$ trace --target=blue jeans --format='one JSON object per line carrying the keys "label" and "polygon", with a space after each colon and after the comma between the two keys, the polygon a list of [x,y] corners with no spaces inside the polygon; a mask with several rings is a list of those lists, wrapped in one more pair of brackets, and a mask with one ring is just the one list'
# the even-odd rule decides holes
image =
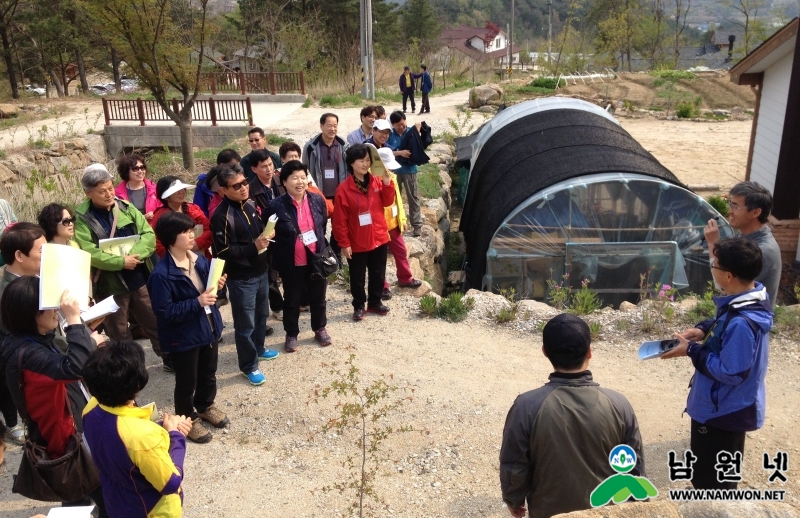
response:
{"label": "blue jeans", "polygon": [[269,271],[246,280],[233,279],[227,280],[228,292],[228,297],[231,307],[235,333],[235,341],[240,372],[250,373],[258,369],[258,356],[263,353],[267,326],[266,322],[269,315]]}

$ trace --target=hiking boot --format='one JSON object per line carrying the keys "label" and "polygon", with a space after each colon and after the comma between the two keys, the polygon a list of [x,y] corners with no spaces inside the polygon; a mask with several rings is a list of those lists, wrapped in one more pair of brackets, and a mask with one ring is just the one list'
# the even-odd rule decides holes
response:
{"label": "hiking boot", "polygon": [[171,359],[168,355],[164,355],[162,358],[163,366],[163,370],[168,373],[174,373],[174,367]]}
{"label": "hiking boot", "polygon": [[320,346],[324,347],[328,346],[332,344],[332,340],[324,327],[315,332],[314,339],[318,342]]}
{"label": "hiking boot", "polygon": [[199,418],[209,423],[213,426],[217,428],[222,428],[226,426],[230,422],[228,418],[225,413],[218,409],[215,405],[212,405],[206,409],[206,411],[198,414]]}
{"label": "hiking boot", "polygon": [[275,330],[274,328],[268,325],[266,326],[265,335],[266,337],[273,335]]}
{"label": "hiking boot", "polygon": [[266,377],[258,370],[248,373],[242,372],[242,375],[247,378],[252,385],[257,386],[263,385],[266,381]]}
{"label": "hiking boot", "polygon": [[367,306],[367,313],[374,313],[383,316],[387,315],[389,313],[390,309],[388,306],[381,304],[377,306]]}
{"label": "hiking boot", "polygon": [[296,352],[298,348],[298,344],[297,337],[286,336],[285,341],[285,353],[292,353]]}
{"label": "hiking boot", "polygon": [[402,288],[407,288],[414,289],[418,288],[422,285],[422,281],[414,279],[412,279],[412,281],[408,283],[402,283],[398,282],[398,286]]}
{"label": "hiking boot", "polygon": [[355,321],[359,321],[363,320],[365,313],[365,312],[364,308],[355,308],[354,311],[352,319]]}
{"label": "hiking boot", "polygon": [[279,352],[271,349],[266,349],[263,353],[258,356],[259,361],[267,361],[272,360],[278,357],[279,356]]}
{"label": "hiking boot", "polygon": [[197,419],[193,421],[191,430],[187,436],[187,438],[193,442],[200,444],[208,443],[212,440],[213,436],[202,424],[201,419]]}
{"label": "hiking boot", "polygon": [[384,288],[382,294],[381,299],[384,300],[391,300],[392,298],[392,293],[390,289],[391,288]]}

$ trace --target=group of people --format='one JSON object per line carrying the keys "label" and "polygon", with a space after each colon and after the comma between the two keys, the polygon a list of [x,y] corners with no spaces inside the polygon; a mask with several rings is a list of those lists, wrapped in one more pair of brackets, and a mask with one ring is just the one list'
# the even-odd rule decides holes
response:
{"label": "group of people", "polygon": [[[685,408],[690,417],[690,451],[679,456],[694,489],[735,490],[740,479],[746,434],[764,425],[769,336],[781,273],[780,250],[766,222],[773,206],[770,192],[755,182],[742,182],[730,189],[728,221],[738,236],[721,241],[718,222],[712,218],[703,231],[709,246],[711,275],[719,294],[715,298],[716,316],[675,334],[676,346],[662,355],[662,360],[689,357],[695,369]],[[590,508],[592,491],[615,472],[608,460],[617,445],[626,445],[635,452],[636,462],[629,475],[646,477],[642,437],[632,406],[622,394],[599,386],[588,369],[593,355],[589,325],[574,315],[562,314],[549,321],[543,329],[543,353],[555,369],[545,386],[519,395],[507,415],[500,454],[500,480],[503,498],[512,516],[546,517]]]}
{"label": "group of people", "polygon": [[[385,316],[391,309],[383,303],[392,296],[386,277],[387,251],[395,254],[400,287],[416,288],[422,284],[411,275],[403,234],[407,226],[400,190],[404,185],[418,223],[411,233],[419,236],[421,224],[414,168],[407,166],[403,181],[391,171],[403,169],[394,158],[411,152],[387,145],[392,133],[400,137],[407,131],[403,116],[391,131],[382,108],[370,107],[363,112],[361,142],[338,138],[338,116],[329,112],[320,119],[320,133],[303,146],[285,141],[277,153],[267,150],[264,131],[255,127],[247,134],[251,151],[242,158],[234,149],[221,150],[214,167],[191,184],[174,175],[152,180],[145,157],[134,152],[117,159],[118,184],[103,163],[86,166],[80,181],[87,198],[75,208],[53,203],[41,209],[37,222],[16,222],[12,210],[0,241],[0,252],[6,265],[0,284],[0,400],[6,437],[21,444],[27,439],[43,447],[51,459],[62,457],[72,446],[74,428],[81,434],[101,475],[102,485],[71,506],[93,501],[102,516],[179,516],[185,439],[205,444],[214,438],[203,422],[220,429],[231,421],[216,403],[218,352],[224,326],[219,306],[230,303],[239,369],[253,386],[266,383],[258,363],[280,356],[264,342],[275,331],[268,323],[271,308],[284,327],[284,352],[298,351],[301,311],[309,311],[314,340],[322,347],[331,345],[326,312],[327,278],[312,267],[315,256],[327,251],[349,264],[355,321],[362,320],[367,312]],[[94,321],[83,322],[79,308],[83,303],[64,291],[59,309],[39,311],[39,275],[43,246],[48,243],[78,248],[91,255],[92,298],[98,302],[111,296],[120,309]],[[148,380],[144,351],[134,340],[133,329],[149,340],[165,371],[175,375],[174,415],[158,416],[153,406],[135,402]],[[102,239],[132,238],[133,244],[123,256],[102,248]],[[213,259],[224,260],[224,274],[211,286]]]}

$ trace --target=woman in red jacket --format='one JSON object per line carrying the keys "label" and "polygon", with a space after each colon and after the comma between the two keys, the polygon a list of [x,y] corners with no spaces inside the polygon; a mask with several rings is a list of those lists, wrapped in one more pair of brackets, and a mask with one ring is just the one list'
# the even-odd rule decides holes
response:
{"label": "woman in red jacket", "polygon": [[[156,192],[163,205],[154,211],[154,215],[150,223],[154,229],[158,220],[165,213],[174,211],[186,214],[193,220],[196,226],[202,226],[203,231],[196,236],[193,251],[203,253],[209,260],[211,257],[209,249],[212,243],[213,239],[209,221],[201,209],[195,204],[186,202],[187,189],[195,189],[194,185],[184,183],[176,176],[166,176],[157,181]],[[162,259],[166,250],[160,241],[156,238],[156,254]]]}
{"label": "woman in red jacket", "polygon": [[[357,143],[346,150],[346,162],[350,175],[336,190],[334,202],[336,216],[333,220],[333,231],[350,268],[350,285],[354,306],[353,320],[360,321],[366,312],[386,315],[390,309],[381,302],[389,236],[383,208],[392,204],[395,198],[395,190],[390,174],[381,161],[374,147]],[[369,273],[368,287],[365,293],[365,278],[368,269]]]}

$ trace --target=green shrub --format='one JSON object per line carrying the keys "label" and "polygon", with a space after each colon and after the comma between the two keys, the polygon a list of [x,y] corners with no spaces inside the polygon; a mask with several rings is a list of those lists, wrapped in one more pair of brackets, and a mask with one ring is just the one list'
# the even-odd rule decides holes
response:
{"label": "green shrub", "polygon": [[350,105],[355,105],[357,106],[361,104],[361,95],[335,95],[329,94],[322,96],[319,103],[321,107],[336,107]]}
{"label": "green shrub", "polygon": [[723,197],[718,195],[712,195],[707,198],[707,202],[724,217],[727,218],[728,214],[729,208],[727,200]]}
{"label": "green shrub", "polygon": [[688,80],[695,79],[697,76],[693,73],[688,71],[680,70],[661,69],[657,69],[650,72],[650,76],[670,81],[675,81],[683,79]]}
{"label": "green shrub", "polygon": [[313,103],[313,99],[310,95],[306,97],[306,99],[302,105],[303,108],[307,108],[311,106]]}
{"label": "green shrub", "polygon": [[437,315],[438,309],[438,302],[435,296],[429,295],[424,295],[420,300],[420,311],[424,314],[429,317],[433,317]]}
{"label": "green shrub", "polygon": [[591,313],[601,307],[601,303],[596,292],[588,288],[589,283],[588,279],[584,279],[581,284],[581,288],[573,294],[569,309],[570,312],[576,315],[586,315]]}
{"label": "green shrub", "polygon": [[691,103],[681,102],[676,106],[676,114],[678,118],[688,119],[693,117],[694,113],[694,107]]}
{"label": "green shrub", "polygon": [[559,86],[565,87],[566,81],[562,79],[560,81],[556,78],[550,77],[538,77],[527,86],[530,86],[552,90],[554,90]]}
{"label": "green shrub", "polygon": [[269,133],[265,135],[265,139],[269,145],[279,146],[284,143],[292,140],[275,134]]}
{"label": "green shrub", "polygon": [[690,322],[691,323],[696,323],[707,319],[712,318],[716,315],[716,305],[713,299],[714,292],[713,287],[709,287],[705,294],[700,298],[695,306],[688,310],[686,315]]}
{"label": "green shrub", "polygon": [[599,339],[602,329],[602,325],[598,322],[593,322],[589,324],[590,333],[592,340],[596,340]]}
{"label": "green shrub", "polygon": [[444,320],[455,323],[464,320],[474,304],[472,299],[464,299],[464,294],[459,292],[454,292],[446,297],[443,297],[439,303],[436,298],[430,295],[426,295],[420,299],[420,311],[427,316],[435,316]]}

